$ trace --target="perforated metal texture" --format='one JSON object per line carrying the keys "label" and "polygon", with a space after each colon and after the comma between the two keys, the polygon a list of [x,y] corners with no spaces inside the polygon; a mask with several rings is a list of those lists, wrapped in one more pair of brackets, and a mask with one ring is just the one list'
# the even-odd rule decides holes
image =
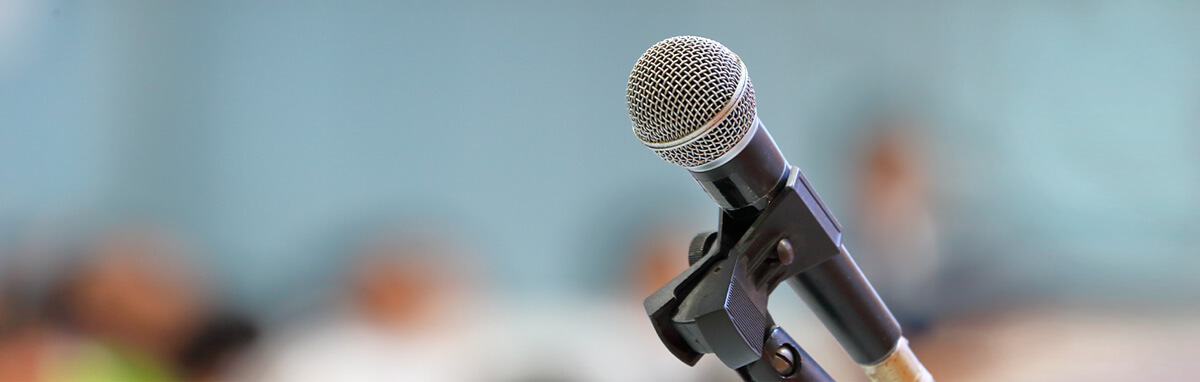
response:
{"label": "perforated metal texture", "polygon": [[747,82],[747,89],[740,98],[734,108],[721,123],[707,133],[688,143],[674,148],[654,151],[661,157],[669,162],[685,167],[697,167],[715,161],[724,154],[728,152],[742,140],[751,126],[754,122],[755,110],[754,92],[751,84]]}
{"label": "perforated metal texture", "polygon": [[[743,66],[735,54],[719,43],[705,38],[692,36],[680,36],[664,40],[656,44],[640,57],[632,70],[627,89],[627,103],[635,135],[665,160],[684,167],[695,167],[714,161],[734,147],[744,136],[754,122],[755,104],[753,88],[747,76],[745,90],[739,95],[737,91]],[[681,140],[696,132],[716,117],[736,94],[733,108],[716,127],[689,140]]]}

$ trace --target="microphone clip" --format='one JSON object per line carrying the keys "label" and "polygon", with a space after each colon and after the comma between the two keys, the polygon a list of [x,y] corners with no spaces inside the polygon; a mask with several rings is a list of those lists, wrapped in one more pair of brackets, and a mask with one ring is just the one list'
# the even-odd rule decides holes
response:
{"label": "microphone clip", "polygon": [[798,168],[790,167],[785,183],[763,210],[755,216],[737,218],[722,209],[718,231],[701,233],[694,238],[688,254],[690,267],[646,299],[644,306],[660,339],[672,354],[688,365],[694,365],[706,353],[714,353],[722,362],[748,381],[827,381],[831,379],[783,329],[775,325],[767,306],[769,296],[780,283],[838,255],[841,250],[841,226],[820,200]]}

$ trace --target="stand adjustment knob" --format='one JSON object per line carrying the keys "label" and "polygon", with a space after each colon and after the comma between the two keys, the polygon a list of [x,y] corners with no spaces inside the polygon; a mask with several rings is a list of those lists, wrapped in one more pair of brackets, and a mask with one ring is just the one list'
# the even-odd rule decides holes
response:
{"label": "stand adjustment knob", "polygon": [[703,232],[695,236],[691,241],[688,251],[688,258],[689,266],[693,265],[706,255],[717,235],[716,232],[710,231],[708,232]]}

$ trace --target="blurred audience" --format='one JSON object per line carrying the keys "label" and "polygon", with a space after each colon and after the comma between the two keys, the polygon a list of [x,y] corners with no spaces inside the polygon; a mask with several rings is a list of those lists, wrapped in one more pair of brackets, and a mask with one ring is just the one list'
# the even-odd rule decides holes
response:
{"label": "blurred audience", "polygon": [[[30,275],[35,272],[22,272],[23,256],[6,256],[3,269],[9,271],[0,292],[0,374],[1,381],[133,381],[224,380],[232,377],[227,373],[237,361],[237,350],[250,346],[257,332],[256,326],[247,319],[230,320],[231,313],[221,313],[197,267],[186,259],[187,254],[182,243],[158,229],[118,228],[103,233],[86,243],[51,276],[39,281]],[[38,253],[44,257],[53,257],[48,253]]]}
{"label": "blurred audience", "polygon": [[[623,267],[593,293],[548,293],[529,299],[493,295],[473,264],[483,258],[466,252],[447,236],[420,229],[391,231],[367,236],[342,252],[324,272],[344,274],[332,297],[315,317],[294,317],[265,328],[219,299],[222,291],[204,275],[185,243],[161,229],[118,225],[75,247],[69,259],[33,266],[29,259],[54,257],[46,251],[0,248],[0,381],[216,381],[239,380],[290,381],[736,381],[739,377],[711,354],[691,368],[673,358],[658,340],[643,308],[643,300],[687,268],[687,246],[694,232],[683,225],[644,217],[632,220],[620,239]],[[943,264],[934,200],[926,184],[928,175],[915,127],[899,119],[883,125],[864,141],[857,216],[860,263],[905,328],[917,353],[939,380],[1003,381],[1124,380],[1187,380],[1191,352],[1185,351],[1200,335],[1194,311],[1138,308],[1137,313],[1119,313],[1131,306],[1005,306],[948,315],[938,307]],[[772,298],[772,314],[837,380],[861,380],[862,374],[811,315],[794,316],[804,306],[786,290],[787,298]]]}

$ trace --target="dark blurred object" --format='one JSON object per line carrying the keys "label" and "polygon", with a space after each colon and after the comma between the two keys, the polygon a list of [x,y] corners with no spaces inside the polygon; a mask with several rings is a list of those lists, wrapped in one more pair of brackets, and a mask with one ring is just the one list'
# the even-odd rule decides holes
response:
{"label": "dark blurred object", "polygon": [[259,328],[249,318],[234,314],[221,314],[208,319],[182,347],[177,361],[181,372],[185,379],[194,381],[227,380],[229,374],[238,367],[237,358],[243,355],[259,337]]}

